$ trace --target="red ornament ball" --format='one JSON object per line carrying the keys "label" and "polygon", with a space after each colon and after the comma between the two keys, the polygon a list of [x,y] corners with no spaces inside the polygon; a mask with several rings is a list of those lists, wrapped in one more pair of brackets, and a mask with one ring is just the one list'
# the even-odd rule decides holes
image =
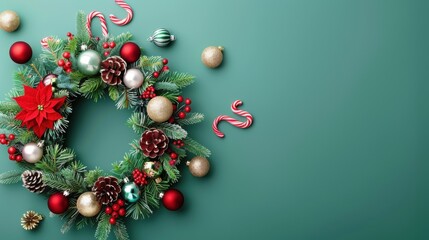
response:
{"label": "red ornament ball", "polygon": [[136,44],[132,42],[127,42],[121,47],[120,52],[120,56],[127,62],[131,63],[135,62],[140,58],[141,52],[140,47]]}
{"label": "red ornament ball", "polygon": [[175,189],[170,189],[165,192],[163,197],[162,200],[164,207],[171,211],[176,211],[180,209],[183,206],[184,202],[184,198],[183,194],[179,191]]}
{"label": "red ornament ball", "polygon": [[10,48],[9,54],[11,59],[16,63],[21,64],[23,64],[29,61],[32,57],[32,50],[31,46],[27,43],[22,41],[17,41],[19,42],[15,42]]}
{"label": "red ornament ball", "polygon": [[69,207],[69,199],[62,193],[55,193],[51,195],[48,200],[48,207],[51,212],[55,214],[61,214],[65,212],[66,212]]}

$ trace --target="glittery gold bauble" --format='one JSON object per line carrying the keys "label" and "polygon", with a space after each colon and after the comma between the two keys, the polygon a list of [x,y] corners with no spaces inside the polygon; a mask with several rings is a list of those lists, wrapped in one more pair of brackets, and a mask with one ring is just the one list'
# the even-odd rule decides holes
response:
{"label": "glittery gold bauble", "polygon": [[202,156],[197,156],[187,162],[187,166],[188,166],[190,171],[193,176],[198,177],[203,177],[207,175],[210,169],[210,163],[207,158],[201,157]]}
{"label": "glittery gold bauble", "polygon": [[169,100],[165,97],[161,96],[157,96],[157,97],[152,98],[149,102],[147,106],[147,111],[149,118],[158,123],[161,123],[166,121],[169,120],[173,113],[173,106],[170,100]]}
{"label": "glittery gold bauble", "polygon": [[204,49],[201,56],[202,61],[204,64],[205,65],[210,68],[216,68],[222,63],[223,59],[223,52],[224,48],[222,47],[217,47],[211,46]]}
{"label": "glittery gold bauble", "polygon": [[160,172],[161,163],[156,161],[152,162],[153,161],[149,161],[144,163],[143,171],[150,177],[152,178],[157,177],[160,175],[161,171]]}
{"label": "glittery gold bauble", "polygon": [[101,209],[101,205],[97,200],[95,193],[91,192],[86,192],[81,194],[77,200],[77,209],[80,214],[86,217],[93,217],[97,215],[100,211]]}
{"label": "glittery gold bauble", "polygon": [[7,10],[0,13],[0,28],[8,32],[12,32],[16,30],[19,27],[20,23],[20,18],[15,11]]}

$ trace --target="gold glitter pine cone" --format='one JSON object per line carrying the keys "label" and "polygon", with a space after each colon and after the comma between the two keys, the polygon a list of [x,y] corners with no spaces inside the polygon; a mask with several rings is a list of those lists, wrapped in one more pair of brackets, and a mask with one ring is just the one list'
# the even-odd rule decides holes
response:
{"label": "gold glitter pine cone", "polygon": [[39,223],[43,220],[43,216],[39,214],[34,211],[27,211],[23,216],[21,219],[21,226],[26,230],[33,230],[38,227]]}

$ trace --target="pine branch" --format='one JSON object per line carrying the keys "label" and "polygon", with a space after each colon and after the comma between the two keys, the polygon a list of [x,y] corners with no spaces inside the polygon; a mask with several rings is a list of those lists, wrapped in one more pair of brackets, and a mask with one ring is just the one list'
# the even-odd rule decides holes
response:
{"label": "pine branch", "polygon": [[83,11],[79,11],[77,16],[76,27],[76,38],[77,38],[83,43],[89,43],[90,39],[89,33],[88,32],[86,28],[86,15]]}
{"label": "pine branch", "polygon": [[15,102],[0,102],[0,112],[7,114],[17,114],[21,109],[19,105]]}
{"label": "pine branch", "polygon": [[94,170],[89,171],[86,173],[85,180],[84,179],[86,186],[93,186],[95,182],[96,182],[98,178],[104,175],[104,174],[103,170],[97,168]]}
{"label": "pine branch", "polygon": [[180,172],[175,166],[171,166],[169,162],[170,158],[167,154],[164,154],[160,159],[163,165],[163,167],[167,174],[169,178],[169,181],[174,183],[178,182],[178,181],[180,178],[181,177]]}
{"label": "pine branch", "polygon": [[176,84],[178,88],[183,88],[190,85],[194,82],[195,77],[187,73],[171,72],[161,81],[174,83]]}
{"label": "pine branch", "polygon": [[203,121],[204,119],[204,114],[198,113],[188,113],[185,119],[179,119],[177,120],[178,124],[183,125],[191,125],[199,123]]}
{"label": "pine branch", "polygon": [[210,157],[211,153],[211,151],[191,138],[187,137],[184,141],[185,144],[184,149],[198,156],[209,157]]}
{"label": "pine branch", "polygon": [[59,146],[61,145],[55,144],[57,145],[49,146],[46,148],[46,152],[40,162],[36,163],[36,167],[41,170],[45,172],[56,173],[61,169],[68,163],[74,160],[75,158],[75,154],[73,150],[67,148],[63,149]]}
{"label": "pine branch", "polygon": [[20,180],[21,182],[21,177],[22,171],[18,170],[13,170],[0,174],[0,184],[14,184],[19,182]]}
{"label": "pine branch", "polygon": [[187,132],[180,126],[176,124],[164,123],[159,124],[157,127],[157,128],[161,130],[166,134],[168,138],[176,140],[177,139],[182,139],[187,137]]}
{"label": "pine branch", "polygon": [[144,114],[142,113],[136,112],[132,114],[132,115],[127,121],[128,126],[130,126],[136,133],[141,134],[146,130],[149,128],[147,127],[153,124],[153,121]]}
{"label": "pine branch", "polygon": [[144,71],[142,72],[147,72],[150,74],[155,71],[159,71],[163,66],[162,60],[163,58],[159,56],[149,56],[151,57],[146,56],[142,56],[140,59],[139,67],[143,69]]}
{"label": "pine branch", "polygon": [[145,195],[142,195],[138,201],[134,204],[129,205],[127,208],[127,217],[130,216],[135,220],[140,220],[138,219],[144,218],[142,219],[149,217],[153,212],[147,203]]}
{"label": "pine branch", "polygon": [[109,222],[110,216],[103,212],[99,216],[97,228],[95,234],[95,238],[98,240],[107,240],[111,230],[111,226],[112,226]]}
{"label": "pine branch", "polygon": [[119,90],[117,86],[109,86],[108,90],[109,92],[109,96],[113,101],[117,101],[119,98]]}
{"label": "pine branch", "polygon": [[128,233],[125,224],[121,222],[117,222],[116,226],[115,224],[114,232],[117,239],[118,240],[129,240],[130,238]]}
{"label": "pine branch", "polygon": [[174,83],[168,82],[156,82],[154,86],[156,90],[160,90],[171,91],[173,92],[178,90],[178,86]]}
{"label": "pine branch", "polygon": [[74,225],[75,224],[77,219],[80,215],[77,210],[78,209],[70,207],[63,215],[62,219],[67,219],[61,228],[61,232],[64,234],[70,230]]}
{"label": "pine branch", "polygon": [[104,96],[104,89],[105,85],[102,80],[98,77],[92,77],[94,78],[90,78],[85,81],[84,81],[79,90],[82,95],[87,98],[91,99],[95,102],[96,102]]}

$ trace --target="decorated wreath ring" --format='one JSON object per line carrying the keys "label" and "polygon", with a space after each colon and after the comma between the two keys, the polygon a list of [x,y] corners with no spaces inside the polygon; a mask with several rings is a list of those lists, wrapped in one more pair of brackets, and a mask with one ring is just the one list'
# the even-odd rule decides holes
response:
{"label": "decorated wreath ring", "polygon": [[[132,35],[128,33],[112,36],[107,35],[102,38],[93,38],[85,26],[87,17],[81,11],[78,15],[77,31],[75,35],[68,33],[66,39],[51,37],[45,39],[41,54],[30,63],[23,64],[14,76],[15,85],[4,102],[0,102],[0,144],[7,145],[10,160],[15,160],[20,170],[14,170],[0,174],[0,183],[5,184],[17,183],[22,180],[23,186],[32,192],[48,196],[48,208],[54,214],[58,214],[65,222],[61,230],[63,233],[75,226],[79,229],[92,223],[97,225],[95,236],[98,239],[106,239],[113,228],[117,239],[129,239],[125,224],[127,217],[137,220],[148,217],[162,202],[168,210],[178,210],[183,204],[183,195],[177,190],[170,188],[180,179],[180,172],[177,167],[189,154],[196,156],[187,162],[192,174],[199,177],[206,175],[210,166],[207,157],[211,156],[208,149],[189,137],[183,126],[199,123],[204,119],[203,114],[191,112],[191,99],[181,97],[181,89],[193,83],[194,77],[188,74],[170,71],[167,58],[142,55],[140,47],[136,43],[130,42]],[[77,160],[73,150],[64,146],[64,135],[67,129],[74,99],[82,97],[97,101],[106,94],[115,102],[118,109],[134,109],[127,123],[140,137],[131,142],[131,148],[122,161],[114,163],[110,174],[98,168],[90,170],[81,162]],[[11,48],[10,56],[15,62],[24,63],[31,58],[31,47],[24,42],[17,42]]]}

